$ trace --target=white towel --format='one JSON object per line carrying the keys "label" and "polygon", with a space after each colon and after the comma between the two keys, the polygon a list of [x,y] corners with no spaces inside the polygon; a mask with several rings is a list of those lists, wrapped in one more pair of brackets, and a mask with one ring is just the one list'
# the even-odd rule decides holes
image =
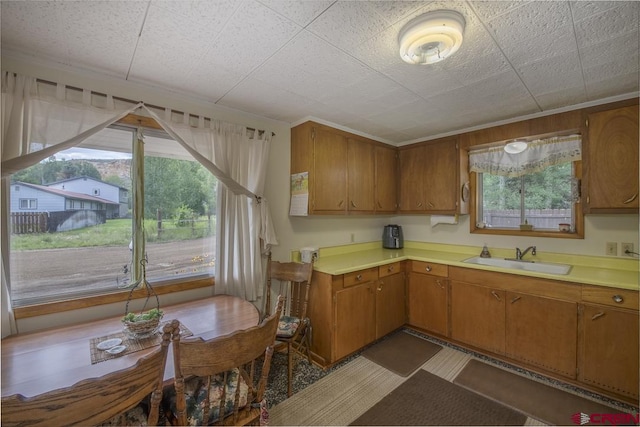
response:
{"label": "white towel", "polygon": [[442,215],[431,215],[430,221],[431,223],[431,227],[433,227],[439,224],[458,224],[458,216],[457,214],[452,216]]}

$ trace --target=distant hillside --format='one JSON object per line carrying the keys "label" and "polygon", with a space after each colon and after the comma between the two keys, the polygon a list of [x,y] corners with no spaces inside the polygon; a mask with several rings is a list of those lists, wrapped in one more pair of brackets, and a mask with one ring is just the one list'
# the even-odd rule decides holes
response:
{"label": "distant hillside", "polygon": [[130,180],[131,159],[108,160],[98,159],[96,160],[84,160],[96,167],[103,180],[110,176],[116,176],[126,181]]}

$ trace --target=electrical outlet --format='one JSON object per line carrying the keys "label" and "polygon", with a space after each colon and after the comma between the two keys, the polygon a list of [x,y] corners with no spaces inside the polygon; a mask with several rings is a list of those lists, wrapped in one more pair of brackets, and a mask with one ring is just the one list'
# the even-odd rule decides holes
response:
{"label": "electrical outlet", "polygon": [[621,254],[624,256],[633,256],[634,248],[634,244],[632,243],[627,243],[623,242],[622,244],[621,242]]}
{"label": "electrical outlet", "polygon": [[615,242],[607,242],[606,245],[606,255],[611,256],[617,256],[617,243]]}

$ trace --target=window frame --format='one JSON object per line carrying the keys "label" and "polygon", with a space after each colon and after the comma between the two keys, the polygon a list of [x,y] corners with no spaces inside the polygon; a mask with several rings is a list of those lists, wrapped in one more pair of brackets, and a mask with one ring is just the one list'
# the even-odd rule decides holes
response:
{"label": "window frame", "polygon": [[[12,309],[16,320],[45,315],[55,314],[67,311],[76,310],[99,306],[127,301],[130,297],[134,299],[147,297],[147,292],[143,287],[139,287],[132,292],[128,289],[117,290],[100,294],[72,297],[66,300],[51,301],[18,306]],[[153,281],[154,291],[159,295],[163,295],[211,287],[215,287],[215,276],[197,275],[189,277],[173,278]],[[165,131],[153,118],[129,114],[115,123],[131,127],[139,127],[148,128]]]}
{"label": "window frame", "polygon": [[[584,215],[581,202],[581,197],[575,202],[573,208],[575,216],[575,231],[571,233],[551,230],[527,230],[496,228],[479,228],[476,221],[478,210],[479,195],[478,174],[475,172],[469,172],[469,180],[471,199],[471,203],[469,203],[470,227],[470,233],[474,234],[489,235],[503,235],[552,238],[573,239],[584,239]],[[581,182],[582,178],[582,161],[573,162],[574,178]]]}

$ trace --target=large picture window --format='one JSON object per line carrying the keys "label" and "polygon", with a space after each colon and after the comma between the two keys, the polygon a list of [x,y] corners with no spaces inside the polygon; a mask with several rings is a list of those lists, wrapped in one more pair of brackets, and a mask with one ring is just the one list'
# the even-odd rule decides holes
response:
{"label": "large picture window", "polygon": [[[13,307],[121,291],[134,283],[133,228],[132,214],[135,202],[131,195],[137,179],[131,173],[136,151],[132,149],[136,129],[121,127],[106,128],[74,149],[64,150],[44,161],[14,174],[11,181],[30,184],[29,191],[35,191],[38,208],[34,214],[43,213],[47,216],[47,230],[30,229],[29,233],[12,233],[10,237],[11,295]],[[217,179],[164,132],[145,130],[143,151],[138,154],[144,156],[144,184],[142,188],[144,209],[143,230],[147,279],[158,286],[175,280],[213,276],[215,260],[215,216]]]}

